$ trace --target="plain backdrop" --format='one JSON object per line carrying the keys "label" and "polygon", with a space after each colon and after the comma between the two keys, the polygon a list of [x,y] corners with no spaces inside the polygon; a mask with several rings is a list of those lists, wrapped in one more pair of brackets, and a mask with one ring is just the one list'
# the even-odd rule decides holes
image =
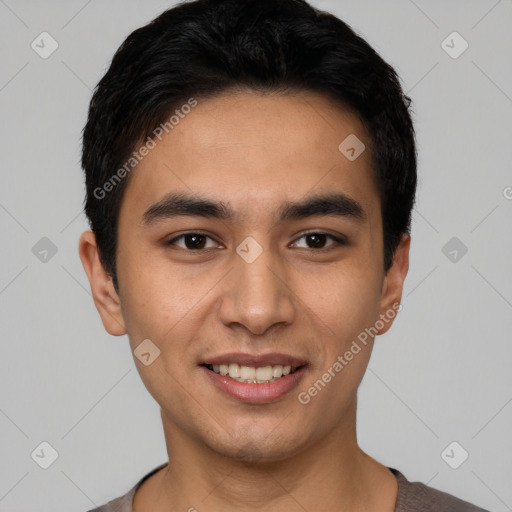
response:
{"label": "plain backdrop", "polygon": [[[361,447],[379,461],[403,472],[409,480],[418,480],[496,512],[512,510],[512,228],[512,41],[510,0],[394,0],[380,1],[316,0],[313,5],[334,13],[360,33],[399,72],[405,92],[412,98],[419,153],[418,201],[413,214],[411,266],[405,283],[403,309],[390,332],[379,337],[359,393],[358,436]],[[84,185],[79,161],[81,134],[93,88],[105,72],[114,53],[128,34],[174,4],[168,1],[115,0],[45,1],[0,0],[0,101],[1,117],[0,226],[1,230],[0,305],[1,332],[0,385],[0,511],[70,512],[88,510],[128,491],[144,474],[167,460],[159,409],[139,378],[126,336],[113,338],[104,331],[90,295],[89,286],[78,255],[78,237],[88,227],[82,208]],[[52,50],[53,39],[59,47],[45,59],[39,53]]]}

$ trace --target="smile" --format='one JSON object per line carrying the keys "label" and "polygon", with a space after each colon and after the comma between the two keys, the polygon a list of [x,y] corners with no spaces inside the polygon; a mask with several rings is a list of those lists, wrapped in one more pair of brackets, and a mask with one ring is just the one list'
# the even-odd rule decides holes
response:
{"label": "smile", "polygon": [[293,374],[298,368],[290,365],[278,365],[257,367],[245,366],[234,363],[230,364],[205,364],[206,368],[222,376],[226,376],[236,381],[251,384],[268,384],[287,375]]}
{"label": "smile", "polygon": [[269,364],[262,366],[246,366],[231,362],[219,364],[205,363],[199,366],[203,371],[205,376],[221,394],[235,401],[250,404],[267,404],[283,399],[299,386],[307,371],[308,363],[300,366]]}

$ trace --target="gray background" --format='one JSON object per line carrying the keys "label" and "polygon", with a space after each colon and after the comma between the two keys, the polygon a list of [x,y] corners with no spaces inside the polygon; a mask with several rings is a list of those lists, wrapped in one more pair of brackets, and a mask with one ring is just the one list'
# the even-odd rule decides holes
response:
{"label": "gray background", "polygon": [[[512,199],[512,128],[512,0],[444,1],[409,0],[377,1],[318,0],[312,4],[335,13],[366,38],[400,74],[404,89],[413,99],[418,140],[420,184],[414,217],[411,268],[404,287],[403,310],[389,333],[379,338],[359,394],[358,436],[362,448],[378,460],[403,472],[409,479],[422,481],[493,511],[512,510],[512,314]],[[106,70],[114,52],[130,32],[174,4],[168,1],[0,1],[0,94],[1,122],[0,224],[2,236],[0,275],[0,307],[2,350],[0,361],[0,511],[85,511],[124,493],[147,472],[167,460],[159,409],[140,381],[126,337],[114,338],[103,331],[77,251],[78,235],[88,227],[81,209],[84,189],[79,163],[81,134],[92,89]],[[468,460],[453,470],[440,455],[455,440],[470,454]],[[30,46],[46,30],[60,45],[48,59],[41,58]],[[455,30],[470,44],[459,58],[450,57],[441,43]],[[31,250],[43,236],[50,239],[58,251],[41,262],[40,245]],[[38,465],[50,452],[39,446],[46,440],[59,456],[47,470]],[[461,460],[461,447],[449,453],[451,462]],[[441,250],[453,236],[458,245]],[[457,52],[461,41],[447,42]],[[461,243],[469,250],[462,257]]]}

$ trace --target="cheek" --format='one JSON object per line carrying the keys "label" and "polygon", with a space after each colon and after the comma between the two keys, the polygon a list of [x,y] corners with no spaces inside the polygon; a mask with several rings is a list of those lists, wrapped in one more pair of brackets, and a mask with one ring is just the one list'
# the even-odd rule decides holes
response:
{"label": "cheek", "polygon": [[[302,387],[304,401],[310,400],[309,406],[313,418],[322,415],[324,426],[340,421],[353,401],[368,364],[373,346],[373,340],[366,330],[373,325],[378,315],[379,307],[378,294],[375,286],[371,287],[367,281],[363,284],[354,271],[348,275],[343,275],[337,280],[332,279],[326,282],[322,292],[317,293],[312,300],[316,305],[309,303],[308,307],[315,313],[310,316],[316,324],[318,334],[315,351],[317,358],[310,377]],[[319,431],[325,427],[318,426]]]}
{"label": "cheek", "polygon": [[300,280],[301,284],[297,294],[315,314],[314,316],[330,330],[332,335],[337,336],[341,340],[345,340],[351,336],[355,336],[369,324],[373,323],[378,316],[380,300],[380,280],[371,264],[366,265],[345,263],[327,272],[318,272]]}
{"label": "cheek", "polygon": [[163,341],[169,334],[170,329],[189,313],[201,295],[205,293],[208,283],[189,277],[184,277],[180,268],[169,264],[161,255],[159,251],[145,251],[127,248],[128,244],[120,245],[120,254],[124,248],[124,255],[118,259],[118,274],[123,315],[129,335],[134,338],[152,338]]}

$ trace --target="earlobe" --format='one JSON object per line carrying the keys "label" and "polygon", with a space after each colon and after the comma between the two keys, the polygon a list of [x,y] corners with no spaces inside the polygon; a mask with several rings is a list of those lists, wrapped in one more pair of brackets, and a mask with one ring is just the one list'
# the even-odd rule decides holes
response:
{"label": "earlobe", "polygon": [[400,242],[395,251],[392,265],[388,270],[384,279],[381,301],[380,315],[389,320],[384,322],[384,326],[378,330],[378,335],[383,334],[388,331],[392,324],[398,310],[402,295],[404,281],[408,272],[409,266],[410,235],[404,234]]}
{"label": "earlobe", "polygon": [[126,330],[121,310],[120,300],[118,295],[114,288],[111,276],[106,272],[101,262],[95,236],[93,232],[89,230],[83,233],[80,238],[79,245],[79,254],[85,271],[88,277],[94,302],[99,313],[105,330],[112,335],[119,336],[126,334]]}

